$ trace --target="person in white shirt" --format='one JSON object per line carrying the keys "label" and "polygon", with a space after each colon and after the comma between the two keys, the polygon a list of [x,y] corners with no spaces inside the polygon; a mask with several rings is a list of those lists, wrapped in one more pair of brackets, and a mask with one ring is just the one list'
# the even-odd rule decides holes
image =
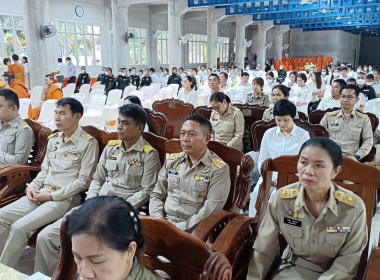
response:
{"label": "person in white shirt", "polygon": [[303,112],[307,114],[307,106],[310,101],[311,101],[312,97],[312,88],[306,85],[307,78],[305,74],[303,73],[298,73],[296,77],[297,77],[297,84],[291,89],[290,96],[289,100],[290,100],[296,105],[297,109],[297,111],[299,111]]}
{"label": "person in white shirt", "polygon": [[162,76],[159,78],[158,83],[162,84],[161,85],[161,87],[166,87],[167,85],[168,79],[169,77],[168,72],[169,72],[168,68],[165,68],[165,69]]}
{"label": "person in white shirt", "polygon": [[[259,172],[261,171],[261,167],[264,161],[269,158],[273,159],[285,155],[297,155],[303,143],[310,139],[309,133],[305,130],[297,126],[294,122],[294,118],[296,115],[297,110],[294,104],[286,99],[283,99],[276,102],[273,109],[273,112],[277,126],[269,129],[265,132],[261,142],[259,156],[257,164]],[[260,177],[253,192],[250,195],[251,198],[249,208],[249,216],[254,217],[256,213],[255,205],[259,187],[262,182],[262,178]],[[274,173],[273,180],[277,179]]]}
{"label": "person in white shirt", "polygon": [[322,81],[326,86],[329,82],[331,77],[330,77],[327,67],[323,68],[321,71]]}
{"label": "person in white shirt", "polygon": [[296,77],[298,73],[297,71],[293,71],[291,72],[290,72],[289,76],[285,81],[285,85],[289,87],[291,90],[297,83]]}
{"label": "person in white shirt", "polygon": [[257,64],[256,67],[256,71],[253,71],[254,78],[255,77],[261,77],[263,78],[265,74],[265,73],[262,69],[261,71],[261,67],[260,64]]}
{"label": "person in white shirt", "polygon": [[65,62],[66,60],[66,69],[65,76],[68,80],[68,83],[75,83],[76,81],[76,67],[72,62],[71,58],[70,57],[66,57]]}
{"label": "person in white shirt", "polygon": [[229,88],[230,88],[227,82],[228,81],[228,77],[227,73],[223,72],[219,74],[219,91],[224,93],[230,97]]}
{"label": "person in white shirt", "polygon": [[194,80],[195,79],[197,86],[199,86],[201,82],[201,79],[197,72],[197,69],[196,68],[192,68],[191,71],[191,76]]}
{"label": "person in white shirt", "polygon": [[271,95],[273,87],[279,83],[276,82],[276,78],[273,72],[274,71],[270,71],[266,74],[265,78],[265,82],[263,90],[264,94],[268,95],[269,96]]}
{"label": "person in white shirt", "polygon": [[375,70],[373,71],[374,79],[374,83],[373,87],[375,91],[377,97],[380,97],[380,75],[379,70]]}
{"label": "person in white shirt", "polygon": [[158,83],[159,79],[159,74],[157,73],[155,73],[155,69],[154,68],[150,68],[149,71],[151,73],[149,73],[152,79],[153,84],[154,83]]}
{"label": "person in white shirt", "polygon": [[[380,98],[375,98],[377,99],[373,99],[366,102],[363,112],[368,112],[374,114],[380,119]],[[379,125],[374,133],[374,144],[379,143],[380,143],[380,123]]]}
{"label": "person in white shirt", "polygon": [[247,72],[243,72],[240,85],[234,87],[230,89],[231,101],[233,103],[241,103],[245,104],[247,101],[247,96],[252,90],[252,84],[250,83],[248,83],[249,75]]}
{"label": "person in white shirt", "polygon": [[322,98],[322,99],[318,105],[317,110],[326,110],[330,108],[338,107],[340,108],[341,107],[340,100],[340,93],[342,89],[346,84],[346,82],[342,79],[336,79],[331,87],[331,96],[326,97]]}
{"label": "person in white shirt", "polygon": [[275,80],[277,80],[278,76],[278,72],[275,70],[275,65],[271,65],[270,68],[270,73],[271,71],[274,75]]}
{"label": "person in white shirt", "polygon": [[235,68],[233,74],[231,78],[232,82],[231,86],[233,87],[240,84],[241,83],[241,79],[239,75],[239,69],[237,68]]}
{"label": "person in white shirt", "polygon": [[195,107],[197,107],[198,99],[198,93],[195,89],[196,85],[191,76],[186,76],[181,80],[182,86],[178,93],[178,99],[182,100],[183,102],[192,104]]}
{"label": "person in white shirt", "polygon": [[179,67],[178,70],[179,71],[178,74],[181,78],[182,80],[186,75],[184,72],[184,71],[183,67]]}
{"label": "person in white shirt", "polygon": [[64,81],[64,67],[62,62],[62,58],[57,58],[58,62],[57,67],[55,72],[57,80],[58,83],[62,83],[63,85]]}
{"label": "person in white shirt", "polygon": [[347,79],[350,78],[347,74],[348,73],[348,69],[345,67],[341,67],[340,70],[340,77],[338,78],[345,80],[343,81],[347,82]]}

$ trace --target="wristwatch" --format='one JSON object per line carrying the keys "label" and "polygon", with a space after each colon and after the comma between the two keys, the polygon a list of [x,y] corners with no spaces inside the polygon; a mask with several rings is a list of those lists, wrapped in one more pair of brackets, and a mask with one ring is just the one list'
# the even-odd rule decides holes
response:
{"label": "wristwatch", "polygon": [[360,161],[361,157],[360,159],[360,156],[356,155],[353,156],[355,157],[357,161]]}

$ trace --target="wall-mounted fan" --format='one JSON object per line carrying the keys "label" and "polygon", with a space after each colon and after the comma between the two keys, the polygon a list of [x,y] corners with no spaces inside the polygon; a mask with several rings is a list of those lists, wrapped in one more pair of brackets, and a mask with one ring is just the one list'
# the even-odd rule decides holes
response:
{"label": "wall-mounted fan", "polygon": [[265,50],[270,49],[272,47],[272,43],[266,43],[265,46]]}
{"label": "wall-mounted fan", "polygon": [[40,35],[41,39],[47,38],[51,37],[55,35],[57,31],[55,27],[56,26],[50,25],[43,25],[45,26],[41,26],[40,31]]}
{"label": "wall-mounted fan", "polygon": [[193,35],[189,34],[187,34],[183,36],[180,36],[179,40],[179,44],[186,44],[191,37]]}
{"label": "wall-mounted fan", "polygon": [[245,43],[245,47],[248,48],[252,45],[252,40],[247,41]]}
{"label": "wall-mounted fan", "polygon": [[133,30],[127,30],[129,31],[125,33],[124,38],[124,39],[127,44],[129,40],[134,38],[135,37],[134,32]]}
{"label": "wall-mounted fan", "polygon": [[287,44],[283,46],[282,49],[283,50],[285,50],[289,48],[289,44]]}

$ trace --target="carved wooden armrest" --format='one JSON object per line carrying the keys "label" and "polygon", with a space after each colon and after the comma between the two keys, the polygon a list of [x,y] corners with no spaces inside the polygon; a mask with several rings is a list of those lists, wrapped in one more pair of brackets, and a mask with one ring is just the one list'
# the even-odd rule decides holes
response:
{"label": "carved wooden armrest", "polygon": [[222,211],[215,212],[210,215],[204,220],[190,233],[208,244],[212,244],[216,238],[219,234],[230,221],[239,214],[237,213],[225,210],[220,210]]}
{"label": "carved wooden armrest", "polygon": [[25,165],[10,165],[1,169],[0,170],[0,178],[6,178],[6,183],[0,189],[0,199],[4,198],[8,194],[13,190],[18,187],[24,184],[30,183],[33,178],[32,173],[37,173],[41,170],[40,167],[29,166]]}
{"label": "carved wooden armrest", "polygon": [[[367,266],[368,267],[366,280],[374,280],[379,279],[380,273],[380,245],[378,245],[373,251],[370,258],[369,258]],[[379,237],[379,242],[380,240],[380,235]]]}
{"label": "carved wooden armrest", "polygon": [[201,280],[228,280],[232,279],[232,269],[231,265],[226,257],[223,253],[219,252],[215,252],[211,254],[211,255],[208,259],[204,267],[203,274],[202,272]]}
{"label": "carved wooden armrest", "polygon": [[239,212],[240,210],[241,209],[246,210],[247,200],[249,196],[251,185],[251,174],[253,170],[254,166],[254,162],[251,156],[249,155],[244,155],[241,161],[241,175],[239,179],[239,183],[235,192],[235,196],[232,211]]}

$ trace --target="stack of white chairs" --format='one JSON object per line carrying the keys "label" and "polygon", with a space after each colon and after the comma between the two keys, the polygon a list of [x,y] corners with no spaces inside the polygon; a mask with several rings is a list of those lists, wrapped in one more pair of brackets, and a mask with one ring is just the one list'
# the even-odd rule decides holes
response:
{"label": "stack of white chairs", "polygon": [[137,89],[136,86],[132,86],[134,85],[125,87],[122,98],[120,99],[124,100],[127,96],[129,96],[131,92],[136,90]]}
{"label": "stack of white chairs", "polygon": [[89,103],[92,97],[93,96],[99,94],[104,95],[104,89],[98,88],[94,88],[96,89],[92,89],[88,96],[85,95],[85,103]]}
{"label": "stack of white chairs", "polygon": [[70,84],[66,84],[68,85],[62,89],[64,97],[70,97],[74,94],[76,86],[76,84],[74,83],[68,83]]}
{"label": "stack of white chairs", "polygon": [[57,100],[53,99],[49,100],[44,101],[41,109],[39,117],[38,122],[49,128],[53,130],[56,128],[55,125],[54,118]]}
{"label": "stack of white chairs", "polygon": [[62,89],[62,83],[57,83],[59,82],[53,84],[55,85],[59,88]]}
{"label": "stack of white chairs", "polygon": [[172,97],[176,98],[177,96],[178,91],[179,89],[179,85],[177,84],[171,84],[167,86],[172,89]]}
{"label": "stack of white chairs", "polygon": [[90,91],[91,85],[89,84],[82,84],[79,90],[79,93],[83,93],[87,99],[88,98],[89,98]]}
{"label": "stack of white chairs", "polygon": [[106,95],[102,94],[96,94],[91,97],[89,108],[86,112],[85,112],[80,121],[80,125],[84,126],[86,125],[90,125],[95,126],[99,128],[104,128],[104,122],[103,111],[105,104],[106,99]]}
{"label": "stack of white chairs", "polygon": [[118,109],[120,105],[120,97],[122,93],[122,90],[118,89],[114,89],[114,90],[109,91],[106,104],[103,111],[104,121],[107,123],[111,121],[116,121],[118,116]]}

